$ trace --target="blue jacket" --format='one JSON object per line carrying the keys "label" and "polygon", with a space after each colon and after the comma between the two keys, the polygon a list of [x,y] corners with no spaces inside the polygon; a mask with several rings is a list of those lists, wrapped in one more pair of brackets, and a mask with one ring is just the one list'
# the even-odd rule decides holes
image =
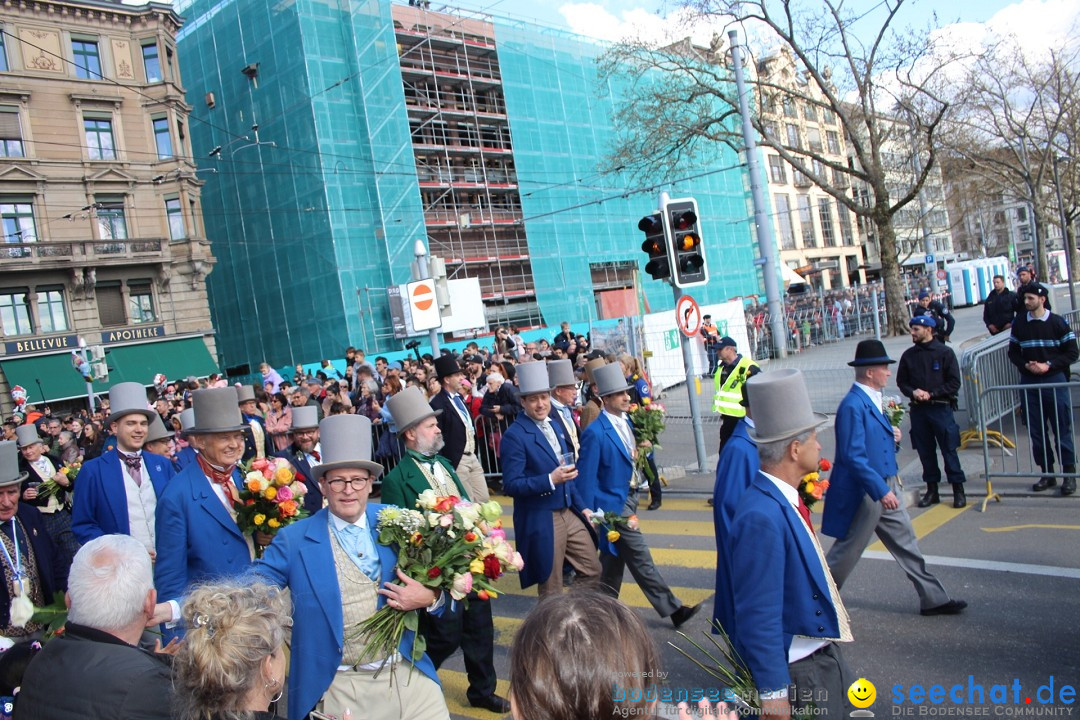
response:
{"label": "blue jacket", "polygon": [[303,507],[308,511],[309,515],[313,515],[323,507],[323,496],[319,484],[315,479],[310,465],[305,454],[300,451],[294,443],[286,448],[275,453],[273,457],[286,459],[302,477],[307,491],[303,498]]}
{"label": "blue jacket", "polygon": [[[117,450],[110,450],[84,464],[78,475],[72,503],[72,531],[81,545],[105,534],[130,534],[127,500],[121,463]],[[164,457],[143,451],[143,469],[148,473],[157,498],[161,497],[167,483],[176,473],[171,462]]]}
{"label": "blue jacket", "polygon": [[195,464],[197,455],[196,449],[190,446],[178,449],[175,457],[174,464],[178,472],[182,470],[191,464]]}
{"label": "blue jacket", "polygon": [[[340,593],[330,537],[329,510],[323,509],[311,517],[288,526],[277,533],[264,555],[255,565],[255,571],[272,583],[290,589],[293,605],[293,627],[288,699],[288,717],[305,718],[332,683],[337,669],[342,662],[345,633]],[[384,505],[368,503],[366,510],[368,524],[379,555],[381,568],[380,587],[395,579],[396,549],[378,543],[377,514]],[[425,653],[415,668],[438,684],[439,680],[432,662]],[[415,633],[406,629],[399,650],[405,658],[410,657]],[[379,594],[377,606],[382,607],[387,599]]]}
{"label": "blue jacket", "polygon": [[[578,493],[585,508],[592,510],[600,509],[606,512],[622,513],[629,493],[629,485],[633,475],[633,462],[620,436],[605,413],[601,412],[597,420],[589,424],[580,436],[580,453],[577,467],[580,474],[575,481]],[[605,540],[601,540],[601,548],[611,554],[616,554],[614,546]]]}
{"label": "blue jacket", "polygon": [[[585,521],[580,511],[585,508],[576,489],[577,479],[557,485],[552,489],[548,475],[559,466],[559,462],[539,427],[524,413],[520,413],[503,435],[500,451],[504,493],[515,499],[513,516],[516,547],[526,562],[519,578],[523,588],[546,581],[553,570],[554,544],[553,511],[569,507]],[[572,445],[561,422],[556,418],[552,418],[551,425],[564,452],[572,452]]]}
{"label": "blue jacket", "polygon": [[845,538],[864,495],[869,495],[876,503],[890,491],[886,478],[897,474],[897,467],[893,429],[883,412],[873,404],[868,395],[854,384],[838,407],[835,423],[836,455],[826,499],[821,533],[840,539]]}
{"label": "blue jacket", "polygon": [[741,418],[719,455],[713,494],[713,510],[717,555],[713,620],[721,625],[730,638],[734,636],[734,588],[732,580],[731,559],[732,526],[739,501],[760,470],[760,463],[756,443],[749,437],[747,419]]}
{"label": "blue jacket", "polygon": [[[154,569],[154,579],[160,601],[180,600],[193,583],[241,573],[250,568],[251,556],[247,540],[214,491],[198,462],[188,466],[169,482],[158,499],[156,514],[157,557]],[[234,469],[233,478],[237,488],[241,487],[242,479],[239,471]],[[166,629],[166,640],[181,633]]]}
{"label": "blue jacket", "polygon": [[732,530],[732,560],[736,630],[733,640],[737,650],[751,672],[757,689],[763,692],[786,688],[790,684],[787,657],[793,635],[838,638],[840,633],[836,611],[832,603],[824,568],[800,516],[772,482],[759,472],[739,502]]}

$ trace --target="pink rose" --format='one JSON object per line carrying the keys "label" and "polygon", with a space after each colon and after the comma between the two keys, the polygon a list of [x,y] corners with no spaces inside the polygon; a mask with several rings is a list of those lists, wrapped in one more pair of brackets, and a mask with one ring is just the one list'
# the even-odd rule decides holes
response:
{"label": "pink rose", "polygon": [[496,538],[504,540],[506,539],[506,534],[504,530],[500,528],[492,529],[488,535],[488,537],[492,538]]}
{"label": "pink rose", "polygon": [[270,462],[266,458],[262,459],[257,459],[252,462],[252,469],[260,471],[263,471],[270,467]]}
{"label": "pink rose", "polygon": [[289,486],[283,486],[278,488],[277,494],[276,498],[278,503],[286,502],[293,499],[293,494]]}
{"label": "pink rose", "polygon": [[444,528],[450,527],[453,523],[453,516],[450,512],[441,516],[439,522],[440,526]]}
{"label": "pink rose", "polygon": [[473,580],[471,572],[466,572],[455,577],[451,589],[451,594],[454,599],[459,600],[464,599],[472,590],[473,584]]}
{"label": "pink rose", "polygon": [[511,563],[516,570],[521,571],[524,566],[524,560],[519,552],[514,552],[513,557],[512,555]]}

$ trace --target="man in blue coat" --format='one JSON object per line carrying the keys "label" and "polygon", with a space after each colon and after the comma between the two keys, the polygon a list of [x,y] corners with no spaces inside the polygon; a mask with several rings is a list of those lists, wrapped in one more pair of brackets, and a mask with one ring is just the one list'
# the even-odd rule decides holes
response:
{"label": "man in blue coat", "polygon": [[190,443],[182,448],[178,448],[176,454],[174,461],[174,466],[178,472],[196,462],[197,452],[191,444],[188,435],[191,428],[194,427],[194,410],[191,408],[186,408],[179,413],[181,427],[180,436]]}
{"label": "man in blue coat", "polygon": [[286,448],[276,453],[275,456],[287,459],[303,479],[307,491],[303,498],[303,506],[311,516],[323,507],[323,497],[319,484],[314,478],[314,469],[321,461],[321,451],[317,409],[309,406],[301,406],[292,409],[293,422],[291,432],[293,442]]}
{"label": "man in blue coat", "polygon": [[731,531],[735,626],[734,645],[751,672],[763,715],[782,716],[810,713],[798,704],[810,699],[816,716],[843,718],[850,707],[844,698],[853,678],[839,647],[853,639],[849,619],[838,590],[832,579],[810,520],[809,510],[797,492],[802,476],[817,469],[821,449],[815,430],[827,417],[813,411],[801,371],[784,369],[754,376],[746,384],[756,426],[750,435],[757,444],[761,468],[738,502]]}
{"label": "man in blue coat", "polygon": [[288,718],[304,718],[312,710],[340,718],[349,707],[356,718],[370,708],[379,708],[379,716],[415,720],[442,720],[449,717],[434,665],[425,653],[416,664],[414,674],[409,665],[415,637],[413,630],[406,630],[400,646],[401,659],[383,664],[386,658],[364,656],[364,643],[356,635],[355,628],[384,604],[401,611],[424,610],[439,615],[447,599],[398,571],[395,576],[397,549],[378,543],[377,516],[383,505],[367,503],[372,481],[382,473],[382,466],[371,461],[371,423],[367,417],[346,414],[328,417],[320,425],[323,460],[313,471],[329,504],[327,508],[279,532],[254,570],[273,583],[290,589],[293,602],[293,639],[288,698]]}
{"label": "man in blue coat", "polygon": [[601,541],[601,589],[615,597],[619,595],[625,569],[629,569],[646,597],[661,617],[669,617],[677,629],[700,610],[700,605],[686,606],[676,597],[656,567],[646,540],[637,526],[636,516],[641,479],[634,462],[639,452],[627,411],[630,403],[629,387],[619,363],[595,368],[593,378],[604,407],[597,419],[584,430],[581,437],[581,450],[577,466],[579,474],[576,481],[587,518],[594,510],[616,514],[622,518],[615,526],[603,528],[600,532],[617,531],[620,537],[613,543],[606,540]]}
{"label": "man in blue coat", "polygon": [[156,557],[156,505],[168,482],[176,473],[168,458],[142,450],[148,434],[149,422],[156,413],[148,408],[145,388],[137,382],[125,382],[113,386],[109,392],[111,413],[109,418],[111,430],[117,441],[116,448],[86,462],[78,474],[72,507],[72,529],[77,540],[83,544],[108,533],[130,535],[142,543],[152,558]]}
{"label": "man in blue coat", "polygon": [[884,413],[882,393],[891,375],[890,364],[894,363],[879,340],[865,340],[858,343],[855,359],[847,364],[855,368],[855,383],[838,407],[835,424],[836,458],[830,480],[821,532],[837,539],[828,552],[828,564],[837,585],[842,586],[865,550],[872,535],[876,534],[913,583],[920,598],[920,612],[924,615],[958,614],[967,606],[965,601],[951,599],[938,579],[928,571],[907,512],[896,495],[897,475],[895,447],[900,438],[900,429],[892,427]]}
{"label": "man in blue coat", "polygon": [[551,363],[537,362],[526,363],[518,367],[519,396],[525,413],[519,413],[503,436],[500,452],[504,492],[515,499],[514,510],[515,543],[525,562],[519,578],[524,589],[537,583],[539,596],[563,592],[563,561],[570,562],[577,574],[575,585],[592,586],[598,582],[601,571],[596,544],[583,513],[586,508],[576,490],[575,479],[579,475],[574,463],[574,444],[562,423],[551,416],[551,385],[548,365],[565,364],[557,367],[560,372],[572,371],[568,359]]}
{"label": "man in blue coat", "polygon": [[166,623],[165,634],[168,639],[179,634],[175,627],[180,618],[179,601],[192,584],[242,572],[250,567],[254,550],[252,538],[244,536],[237,524],[234,506],[243,479],[236,467],[244,452],[245,428],[237,404],[235,387],[197,390],[193,392],[194,426],[190,431],[191,440],[199,451],[195,463],[188,466],[168,482],[156,508],[157,556],[155,567],[155,586],[161,599],[169,603],[173,610],[171,621]]}

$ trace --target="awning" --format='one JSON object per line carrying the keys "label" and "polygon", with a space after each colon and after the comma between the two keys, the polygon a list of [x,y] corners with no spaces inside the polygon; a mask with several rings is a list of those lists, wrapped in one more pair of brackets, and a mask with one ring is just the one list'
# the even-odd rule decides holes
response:
{"label": "awning", "polygon": [[807,281],[791,268],[786,265],[781,265],[782,276],[785,287],[796,284],[802,284]]}
{"label": "awning", "polygon": [[[119,382],[132,381],[147,386],[153,385],[154,374],[163,373],[170,380],[191,376],[203,377],[220,370],[201,337],[190,337],[160,342],[108,347],[106,358],[110,371],[107,383],[94,383],[94,393],[107,393],[108,387]],[[86,385],[84,379],[72,366],[70,352],[34,357],[0,359],[0,365],[9,386],[20,385],[27,390],[29,402],[36,403],[43,400],[51,402],[86,396]]]}

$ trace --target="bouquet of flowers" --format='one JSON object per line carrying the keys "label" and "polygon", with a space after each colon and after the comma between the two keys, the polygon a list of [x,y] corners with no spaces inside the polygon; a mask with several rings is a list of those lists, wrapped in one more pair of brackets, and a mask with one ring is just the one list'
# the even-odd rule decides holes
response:
{"label": "bouquet of flowers", "polygon": [[[892,427],[900,427],[903,420],[907,413],[907,408],[902,402],[900,398],[895,396],[887,396],[883,398],[883,410]],[[900,449],[900,444],[898,441],[895,446],[896,451]]]}
{"label": "bouquet of flowers", "polygon": [[[303,482],[298,480],[293,466],[285,458],[255,458],[242,467],[243,483],[238,489],[239,499],[233,504],[237,514],[237,522],[242,532],[254,535],[256,531],[273,536],[279,529],[309,515],[302,505],[302,499],[307,490]],[[261,545],[255,544],[256,557],[261,557],[263,550]]]}
{"label": "bouquet of flowers", "polygon": [[[507,571],[518,571],[525,565],[521,557],[508,542],[500,520],[502,509],[498,502],[471,503],[454,496],[439,496],[429,489],[418,495],[417,510],[388,506],[379,511],[377,525],[380,544],[398,546],[397,567],[406,575],[428,587],[446,592],[455,600],[464,600],[474,589],[481,601],[498,596],[493,583]],[[416,610],[404,611],[384,605],[369,619],[359,624],[355,633],[365,640],[364,656],[389,658],[398,648],[405,630],[417,630],[419,617]],[[411,660],[418,662],[427,646],[423,636],[416,634]]]}
{"label": "bouquet of flowers", "polygon": [[631,515],[626,517],[614,512],[606,512],[598,508],[591,512],[590,522],[599,530],[601,528],[605,530],[607,540],[611,543],[617,542],[621,536],[620,532],[617,528],[628,528],[632,530],[637,530],[639,526],[639,521],[637,515]]}
{"label": "bouquet of flowers", "polygon": [[831,463],[826,458],[820,458],[818,466],[818,470],[804,475],[800,482],[798,490],[800,496],[808,508],[812,508],[815,503],[823,498],[829,486],[829,482],[822,474],[831,470]]}
{"label": "bouquet of flowers", "polygon": [[648,455],[655,450],[662,449],[658,442],[659,438],[666,426],[664,417],[666,411],[663,405],[657,403],[646,397],[642,399],[642,405],[632,404],[629,413],[637,443],[637,452],[634,459],[635,471],[640,471],[650,480],[655,480],[653,471],[648,461]]}
{"label": "bouquet of flowers", "polygon": [[[60,485],[54,478],[50,478],[42,482],[38,488],[38,497],[43,499],[55,496],[58,492],[70,490],[74,481],[82,467],[82,461],[78,461],[70,463],[66,463],[57,471],[68,479],[69,483],[67,487]],[[70,495],[66,501],[69,505],[71,500]]]}

